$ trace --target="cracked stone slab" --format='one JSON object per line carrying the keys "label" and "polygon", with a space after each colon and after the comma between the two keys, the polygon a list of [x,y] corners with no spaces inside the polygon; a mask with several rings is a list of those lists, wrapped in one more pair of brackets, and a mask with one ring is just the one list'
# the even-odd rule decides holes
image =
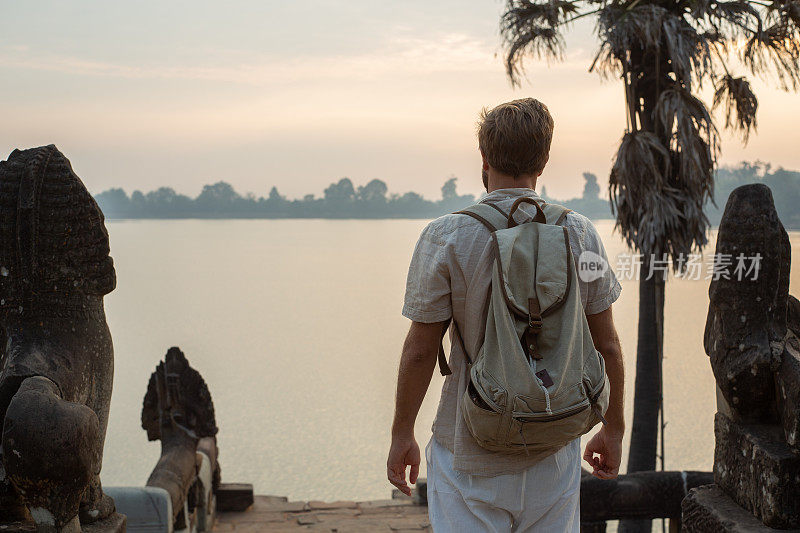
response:
{"label": "cracked stone slab", "polygon": [[[800,452],[800,341],[793,332],[788,339],[783,353],[780,370],[775,375],[779,415],[787,443],[796,450]],[[790,297],[794,304],[798,301]]]}
{"label": "cracked stone slab", "polygon": [[395,507],[404,507],[413,506],[414,502],[410,499],[388,499],[384,500],[376,500],[372,501],[358,502],[358,506],[365,509],[368,508]]}
{"label": "cracked stone slab", "polygon": [[308,508],[312,510],[322,510],[345,509],[354,509],[358,508],[358,504],[353,501],[339,501],[331,502],[313,501],[309,501],[308,504]]}
{"label": "cracked stone slab", "polygon": [[[403,531],[430,531],[426,506],[414,505],[412,499],[384,500],[357,502],[348,501],[336,502],[292,502],[280,496],[256,496],[254,505],[246,511],[237,513],[228,512],[220,514],[214,530],[222,532],[239,532],[290,533],[294,531],[307,530],[344,533],[349,532],[380,532]],[[289,507],[297,510],[293,512],[285,509]]]}
{"label": "cracked stone slab", "polygon": [[800,454],[796,452],[784,441],[782,427],[775,425],[746,425],[735,422],[718,412],[715,418],[715,432],[716,440],[714,464],[715,482],[737,503],[752,513],[767,525],[774,528],[800,528]]}
{"label": "cracked stone slab", "polygon": [[[738,505],[716,485],[708,485],[692,489],[682,503],[682,516],[681,525],[685,533],[766,533],[776,531],[761,522],[745,509]],[[794,529],[795,533],[800,530]]]}
{"label": "cracked stone slab", "polygon": [[316,524],[320,522],[320,518],[315,514],[307,514],[298,516],[296,520],[298,525],[311,525]]}

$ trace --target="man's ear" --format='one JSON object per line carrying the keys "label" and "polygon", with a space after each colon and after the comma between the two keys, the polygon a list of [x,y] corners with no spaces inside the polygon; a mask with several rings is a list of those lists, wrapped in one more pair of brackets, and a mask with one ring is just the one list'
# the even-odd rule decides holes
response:
{"label": "man's ear", "polygon": [[485,155],[481,149],[480,154],[481,152],[482,162],[482,170],[484,171],[488,171],[489,169],[489,164]]}
{"label": "man's ear", "polygon": [[537,177],[541,176],[544,170],[544,169],[549,161],[549,153],[548,153],[545,160],[544,165],[542,169],[537,176]]}

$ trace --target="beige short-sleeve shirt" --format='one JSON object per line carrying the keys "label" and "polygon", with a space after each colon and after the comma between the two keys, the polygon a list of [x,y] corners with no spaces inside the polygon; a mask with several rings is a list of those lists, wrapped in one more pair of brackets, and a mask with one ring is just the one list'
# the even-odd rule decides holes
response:
{"label": "beige short-sleeve shirt", "polygon": [[[469,353],[476,353],[483,341],[493,258],[491,253],[489,232],[480,222],[468,216],[449,214],[432,221],[423,231],[415,248],[408,274],[403,315],[413,321],[427,323],[442,322],[454,317],[460,327],[465,347]],[[466,428],[460,410],[460,400],[468,384],[467,367],[459,342],[452,342],[449,363],[453,373],[445,378],[433,430],[434,438],[454,454],[454,468],[468,474],[491,476],[515,473],[532,466],[537,461],[523,454],[491,452],[480,447]],[[621,287],[612,269],[608,268],[600,278],[585,282],[579,278],[579,290],[586,315],[599,313],[609,308],[620,295]],[[583,251],[591,251],[607,260],[605,249],[593,224],[584,216],[570,211],[563,223],[568,231],[573,258],[577,262]],[[534,190],[518,188],[497,190],[485,196],[484,200],[493,203],[507,212],[518,197],[527,196],[542,201]],[[529,216],[535,215],[533,206],[522,204],[519,209]]]}

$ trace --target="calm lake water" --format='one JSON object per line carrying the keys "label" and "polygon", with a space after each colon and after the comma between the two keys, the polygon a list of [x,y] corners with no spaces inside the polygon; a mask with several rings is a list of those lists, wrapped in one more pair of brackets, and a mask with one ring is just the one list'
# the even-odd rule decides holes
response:
{"label": "calm lake water", "polygon": [[[216,410],[223,482],[253,482],[257,493],[285,495],[293,499],[386,499],[392,488],[384,478],[396,373],[401,345],[409,324],[400,314],[407,268],[414,244],[426,220],[351,221],[327,220],[185,220],[181,221],[117,221],[108,223],[119,287],[105,301],[116,354],[115,380],[102,477],[106,485],[143,485],[159,456],[159,443],[149,443],[140,425],[141,401],[151,372],[170,346],[179,346],[209,384]],[[708,281],[669,280],[667,288],[665,330],[666,469],[710,469],[713,458],[714,379],[701,343],[708,301]],[[628,369],[628,420],[631,413],[635,357],[638,292],[636,282],[623,280],[623,294],[614,307]],[[442,380],[437,371],[420,415],[416,434],[422,447],[427,442]],[[596,222],[612,262],[626,249],[608,220]],[[791,233],[793,249],[800,245],[800,232]],[[792,288],[799,287],[798,268],[792,273]],[[705,253],[713,254],[713,241]]]}

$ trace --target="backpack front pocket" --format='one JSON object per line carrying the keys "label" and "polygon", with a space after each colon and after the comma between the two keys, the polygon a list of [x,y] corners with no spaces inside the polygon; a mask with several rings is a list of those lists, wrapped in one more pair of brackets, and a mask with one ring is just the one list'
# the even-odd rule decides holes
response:
{"label": "backpack front pocket", "polygon": [[461,401],[462,414],[466,425],[470,433],[482,447],[491,450],[508,450],[502,445],[508,432],[510,414],[494,409],[478,391],[478,390],[471,382],[463,395]]}
{"label": "backpack front pocket", "polygon": [[539,451],[555,446],[560,447],[565,445],[589,431],[597,422],[596,415],[590,407],[589,399],[585,399],[578,404],[551,413],[515,414],[512,418],[508,439],[514,445],[524,450]]}

